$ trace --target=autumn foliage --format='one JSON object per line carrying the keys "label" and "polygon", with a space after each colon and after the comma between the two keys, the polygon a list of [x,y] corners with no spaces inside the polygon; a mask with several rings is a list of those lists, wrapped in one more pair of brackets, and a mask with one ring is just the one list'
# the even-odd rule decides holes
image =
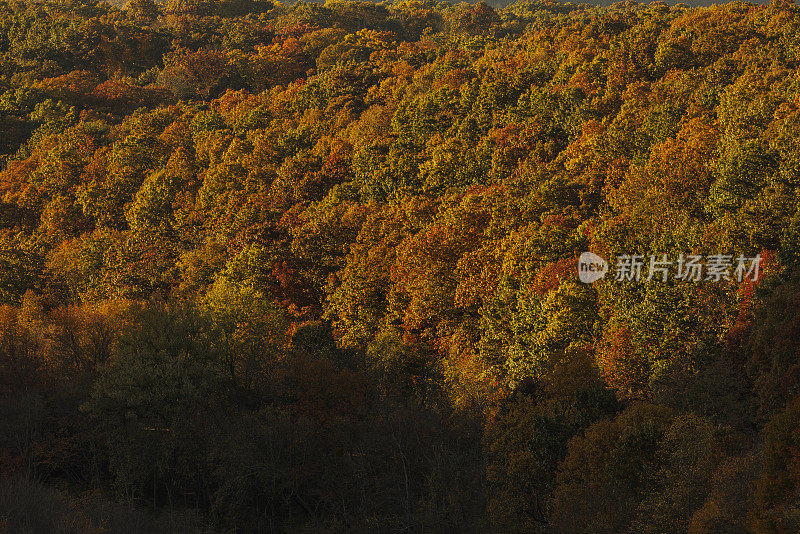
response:
{"label": "autumn foliage", "polygon": [[[746,532],[800,532],[800,440],[800,7],[778,0],[762,6],[738,1],[706,8],[625,2],[606,7],[525,0],[507,6],[410,0],[379,3],[342,0],[288,4],[269,0],[133,0],[123,6],[73,0],[57,3],[0,1],[0,532]],[[618,255],[728,254],[763,257],[759,280],[578,280],[578,257],[589,249],[611,261]]]}

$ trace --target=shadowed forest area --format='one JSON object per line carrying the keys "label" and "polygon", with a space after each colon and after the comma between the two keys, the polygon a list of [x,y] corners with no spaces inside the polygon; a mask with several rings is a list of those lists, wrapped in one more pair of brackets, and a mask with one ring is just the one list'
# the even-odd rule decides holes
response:
{"label": "shadowed forest area", "polygon": [[[405,532],[782,534],[800,532],[800,10],[784,0],[765,5],[737,2],[706,8],[625,2],[606,7],[523,0],[508,7],[418,0],[281,4],[270,0],[132,0],[123,7],[69,0],[46,2],[0,1],[0,533],[246,533]],[[729,254],[763,258],[758,279],[578,281],[578,257],[589,249],[608,259],[621,255]]]}

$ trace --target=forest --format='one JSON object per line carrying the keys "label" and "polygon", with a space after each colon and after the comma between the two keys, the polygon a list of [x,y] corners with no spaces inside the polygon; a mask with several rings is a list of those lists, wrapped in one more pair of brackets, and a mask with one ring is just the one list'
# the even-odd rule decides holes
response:
{"label": "forest", "polygon": [[[0,0],[0,533],[593,533],[792,534],[800,529],[800,7],[787,0],[694,7],[627,1],[605,7],[540,0],[520,0],[507,7],[429,0],[295,2],[264,0],[133,0],[121,6],[90,0]],[[581,282],[578,257],[588,250],[603,258],[708,256],[761,258],[759,276],[679,279],[676,275]]]}

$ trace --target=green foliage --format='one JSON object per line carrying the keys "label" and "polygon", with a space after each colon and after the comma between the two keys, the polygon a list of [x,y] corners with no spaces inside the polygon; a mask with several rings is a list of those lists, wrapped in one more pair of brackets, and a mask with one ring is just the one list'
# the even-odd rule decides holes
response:
{"label": "green foliage", "polygon": [[221,401],[223,396],[222,343],[221,333],[206,323],[189,309],[172,308],[153,303],[130,320],[130,328],[119,339],[108,365],[95,384],[91,399],[84,407],[103,430],[109,453],[109,462],[119,488],[128,496],[139,496],[153,487],[153,499],[163,483],[168,492],[192,489],[192,460],[201,444],[201,430],[211,416],[214,403]]}

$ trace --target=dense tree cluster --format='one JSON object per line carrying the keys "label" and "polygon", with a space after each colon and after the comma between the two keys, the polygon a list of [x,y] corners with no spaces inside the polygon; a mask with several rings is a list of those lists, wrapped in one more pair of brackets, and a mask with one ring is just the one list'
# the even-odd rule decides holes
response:
{"label": "dense tree cluster", "polygon": [[[798,532],[800,523],[800,8],[783,0],[761,6],[739,1],[707,8],[623,2],[608,8],[525,0],[498,11],[488,5],[411,0],[377,3],[341,0],[287,5],[271,0],[132,0],[122,7],[74,0],[52,3],[2,0],[0,15],[0,532],[431,532],[634,533]],[[724,253],[763,258],[759,280],[579,282],[577,257],[587,249],[606,257]]]}

